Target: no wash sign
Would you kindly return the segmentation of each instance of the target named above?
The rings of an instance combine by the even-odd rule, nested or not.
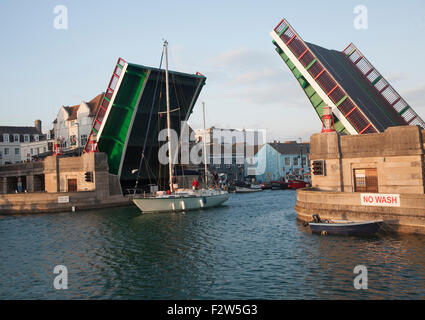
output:
[[[361,196],[361,205],[372,206],[380,206],[395,207],[399,207],[400,205],[400,195],[398,194],[388,194],[366,193],[362,193]]]

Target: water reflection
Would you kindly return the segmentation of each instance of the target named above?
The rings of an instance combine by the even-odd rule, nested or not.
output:
[[[418,236],[402,236],[386,235],[364,238],[340,237],[314,235],[297,220],[293,209],[296,199],[294,192],[287,190],[248,194],[233,194],[226,206],[202,211],[168,214],[164,213],[141,215],[136,208],[115,209],[70,213],[3,217],[0,222],[0,298],[42,298],[46,299],[91,298],[141,299],[353,299],[424,298],[425,256],[423,249],[425,238]],[[58,264],[67,265],[69,272],[69,290],[53,290],[53,267]],[[369,274],[369,290],[360,291],[353,288],[354,267],[360,264],[367,266]]]

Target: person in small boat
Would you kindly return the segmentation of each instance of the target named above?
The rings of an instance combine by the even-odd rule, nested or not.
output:
[[[214,183],[216,189],[220,188],[219,187],[218,182],[219,178],[218,174],[216,170],[214,170],[212,177],[212,179]]]
[[[199,190],[199,182],[196,177],[193,179],[192,185],[192,189],[195,190]]]

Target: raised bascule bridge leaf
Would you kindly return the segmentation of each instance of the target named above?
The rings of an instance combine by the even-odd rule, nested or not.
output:
[[[119,58],[100,107],[96,116],[90,136],[85,148],[85,152],[96,151],[105,152],[108,157],[109,172],[118,176],[123,187],[133,187],[136,176],[132,171],[139,167],[142,151],[146,137],[145,163],[139,176],[147,184],[151,181],[159,178],[167,181],[168,177],[167,166],[162,166],[158,160],[158,152],[160,145],[158,141],[158,133],[166,127],[166,115],[162,113],[166,110],[165,93],[165,70],[131,63]],[[199,73],[189,74],[173,71],[169,71],[170,85],[170,107],[176,111],[171,113],[171,128],[180,135],[180,125],[181,121],[187,120],[206,81],[206,77]],[[147,129],[150,118],[149,133],[147,134]]]
[[[350,43],[343,51],[331,50],[304,41],[284,18],[279,23],[271,33],[276,50],[292,72],[310,101],[319,117],[321,118],[323,113],[323,107],[327,105],[331,107],[334,117],[336,131],[351,134],[363,134],[383,132],[387,127],[406,125],[418,125],[425,129],[425,123],[419,116],[354,45]]]

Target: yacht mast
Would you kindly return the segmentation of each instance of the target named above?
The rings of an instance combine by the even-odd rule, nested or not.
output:
[[[204,157],[204,164],[205,184],[206,182],[205,188],[208,188],[208,184],[207,163],[207,157],[206,138],[206,133],[205,114],[205,102],[202,102],[203,110],[203,139],[204,153],[203,151]]]
[[[172,159],[173,159],[172,155],[171,142],[170,113],[169,92],[168,70],[168,58],[167,47],[168,43],[166,39],[164,42],[165,65],[165,69],[166,89],[166,96],[167,118],[167,129],[168,139],[168,143],[169,171],[169,181],[170,191],[172,192],[174,191],[173,184],[173,168]]]
[[[205,120],[205,102],[202,102],[202,115],[204,122],[204,133],[202,139],[204,142],[204,161],[205,179],[205,188],[208,188],[208,172],[207,153],[207,141],[206,137]]]

